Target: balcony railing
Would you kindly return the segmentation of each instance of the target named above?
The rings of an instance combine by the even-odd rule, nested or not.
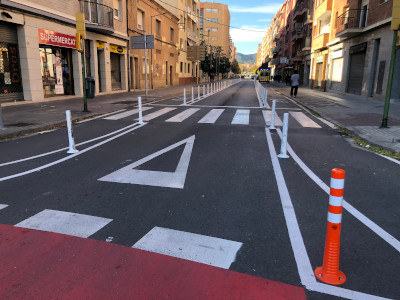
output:
[[[278,53],[280,51],[280,47],[278,46],[272,48],[272,53]]]
[[[114,26],[113,8],[105,5],[90,1],[80,0],[80,11],[85,14],[85,20],[92,24],[98,25],[102,27],[107,27],[113,30]]]
[[[312,51],[314,51],[320,49],[325,48],[327,43],[328,43],[329,39],[329,33],[322,33],[322,34],[315,36],[312,41]]]
[[[367,14],[368,10],[366,9],[350,9],[338,17],[336,21],[337,26],[336,31],[336,36],[351,36],[363,31],[363,29],[366,25]]]
[[[297,3],[294,9],[293,14],[293,18],[295,19],[300,16],[304,14],[309,7],[309,1],[304,1],[302,2],[297,2]]]

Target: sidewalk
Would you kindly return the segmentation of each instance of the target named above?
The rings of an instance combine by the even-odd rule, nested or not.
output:
[[[331,92],[324,92],[300,86],[299,88],[297,98],[291,98],[295,101],[321,116],[335,125],[346,129],[353,135],[357,136],[366,141],[372,146],[377,146],[388,150],[394,152],[400,153],[400,103],[390,103],[388,124],[389,128],[380,128],[384,109],[384,102],[349,94],[339,94]],[[285,85],[285,83],[278,83],[274,82],[269,84],[270,88],[274,89],[286,97],[290,97],[290,87]]]
[[[35,102],[26,101],[12,102],[6,102],[1,104],[1,111],[3,123],[3,129],[0,129],[0,140],[21,136],[36,132],[53,129],[59,127],[66,126],[66,121],[65,110],[71,110],[72,120],[77,121],[85,119],[92,118],[98,115],[109,113],[123,109],[128,109],[137,105],[137,98],[141,95],[143,103],[154,100],[175,97],[183,94],[183,89],[186,88],[187,93],[191,93],[191,89],[192,85],[182,85],[150,90],[145,97],[145,91],[117,92],[110,94],[97,96],[93,99],[87,99],[88,107],[89,112],[83,112],[83,98],[79,96],[75,96],[59,98],[48,98],[43,101]]]

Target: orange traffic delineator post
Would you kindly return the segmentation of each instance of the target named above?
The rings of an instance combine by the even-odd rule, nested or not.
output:
[[[333,169],[331,173],[330,193],[329,202],[329,208],[327,220],[327,231],[323,262],[323,266],[315,269],[314,274],[320,280],[326,283],[336,285],[343,284],[346,280],[345,274],[339,270],[340,242],[342,212],[342,208],[344,185],[345,171],[341,169]]]

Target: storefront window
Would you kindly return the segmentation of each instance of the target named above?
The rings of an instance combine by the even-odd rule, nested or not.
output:
[[[39,49],[40,50],[41,66],[41,70],[44,94],[45,97],[49,97],[57,95],[73,95],[73,81],[71,53],[70,49],[41,45]]]
[[[17,44],[4,43],[0,42],[0,94],[21,93],[22,91],[22,84],[20,68],[19,61],[18,48]]]

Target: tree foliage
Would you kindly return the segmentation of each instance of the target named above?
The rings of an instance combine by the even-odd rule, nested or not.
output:
[[[231,69],[231,64],[228,57],[223,54],[220,46],[217,47],[209,46],[206,50],[205,60],[202,61],[200,67],[203,72],[208,74],[212,79],[218,74],[228,74]]]
[[[231,67],[231,71],[235,74],[239,74],[241,73],[241,69],[240,68],[237,60],[236,59],[232,62]]]

